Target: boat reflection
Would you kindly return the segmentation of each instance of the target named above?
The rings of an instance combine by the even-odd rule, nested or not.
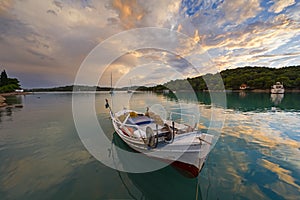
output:
[[[274,104],[275,105],[279,105],[284,97],[284,94],[271,94],[271,100]]]
[[[159,170],[151,172],[145,173],[132,173],[118,172],[122,183],[127,190],[129,195],[134,199],[202,199],[202,196],[198,178],[193,179],[185,177],[179,173],[172,166],[168,166]],[[122,140],[115,131],[113,135],[113,144],[125,150],[132,151],[132,149],[125,143]],[[118,157],[121,162],[126,162],[126,160],[122,159]],[[118,152],[115,153],[114,156],[117,156]],[[118,151],[116,147],[114,150]]]
[[[225,108],[227,108],[242,111],[255,111],[270,110],[274,105],[279,106],[281,110],[295,110],[300,111],[300,105],[297,100],[300,99],[300,93],[295,92],[280,94],[271,94],[263,92],[246,92],[246,97],[242,96],[245,94],[237,92],[226,93],[226,102],[227,104]],[[173,98],[171,95],[165,96],[167,100],[178,102],[197,103],[206,105],[211,106],[210,92],[196,92],[197,97],[198,101],[196,101],[192,94],[189,93],[179,92],[179,90]],[[219,95],[221,99],[222,93],[217,93],[217,91],[214,95]],[[218,107],[223,107],[221,106],[217,104]],[[216,99],[220,98],[216,96]]]
[[[239,96],[242,98],[246,97],[246,92],[244,90],[240,90],[242,91],[239,91]]]

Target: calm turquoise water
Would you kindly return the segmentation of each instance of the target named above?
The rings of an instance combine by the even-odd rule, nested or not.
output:
[[[0,199],[129,199],[299,199],[300,193],[300,93],[287,93],[282,97],[278,96],[272,97],[266,93],[227,93],[227,109],[216,105],[216,110],[220,113],[225,114],[225,121],[219,133],[221,135],[215,147],[210,153],[204,168],[198,178],[190,179],[185,177],[169,166],[154,172],[139,174],[120,172],[107,167],[90,155],[81,142],[75,128],[72,116],[72,95],[65,93],[45,93],[24,96],[8,97],[9,104],[23,104],[24,108],[5,108],[0,111]],[[125,106],[142,111],[149,105],[159,104],[171,109],[176,108],[177,105],[198,106],[201,112],[202,127],[204,131],[208,129],[211,116],[210,97],[209,93],[202,93],[196,94],[199,102],[195,102],[189,93],[176,93],[176,96],[165,96],[148,93],[138,94],[116,93],[114,97],[114,108]],[[126,149],[126,145],[115,135],[107,112],[104,108],[104,99],[111,97],[107,94],[96,94],[96,111],[99,122],[108,137],[116,144]],[[90,94],[77,94],[84,101]],[[129,97],[129,103],[122,101],[125,97]]]

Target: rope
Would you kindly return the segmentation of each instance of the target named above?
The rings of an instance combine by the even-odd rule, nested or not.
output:
[[[198,196],[199,184],[199,176],[197,179],[196,192],[196,198],[194,199],[198,200]]]
[[[207,189],[206,196],[206,200],[208,199],[208,193],[211,185],[210,181],[210,177],[209,168],[210,168],[209,166],[207,171],[208,175],[208,184],[209,182]],[[208,160],[208,159],[207,158],[207,160]]]
[[[123,179],[120,172],[117,168],[117,165],[115,161],[114,153],[113,149],[114,151],[113,145],[115,146],[117,145],[112,142],[114,141],[112,141],[111,145],[111,149],[112,155],[111,153],[113,161],[113,162],[115,166],[116,172],[117,170],[118,176],[119,176],[121,181],[123,184],[129,195],[132,199],[138,200],[131,192],[130,190]],[[115,131],[114,134],[117,134]]]

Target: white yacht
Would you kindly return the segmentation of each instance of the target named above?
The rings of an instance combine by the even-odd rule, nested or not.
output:
[[[271,93],[274,94],[283,94],[284,92],[284,88],[282,83],[278,82],[276,82],[276,84],[272,86],[271,87]]]

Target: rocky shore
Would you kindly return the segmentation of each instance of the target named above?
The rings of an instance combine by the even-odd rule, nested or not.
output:
[[[20,95],[26,95],[31,93],[29,92],[12,92],[10,93],[1,93],[0,96],[0,107],[4,107],[7,106],[6,99],[5,97],[7,96]]]
[[[5,101],[6,100],[1,94],[0,96],[0,107],[8,106],[7,105]]]

